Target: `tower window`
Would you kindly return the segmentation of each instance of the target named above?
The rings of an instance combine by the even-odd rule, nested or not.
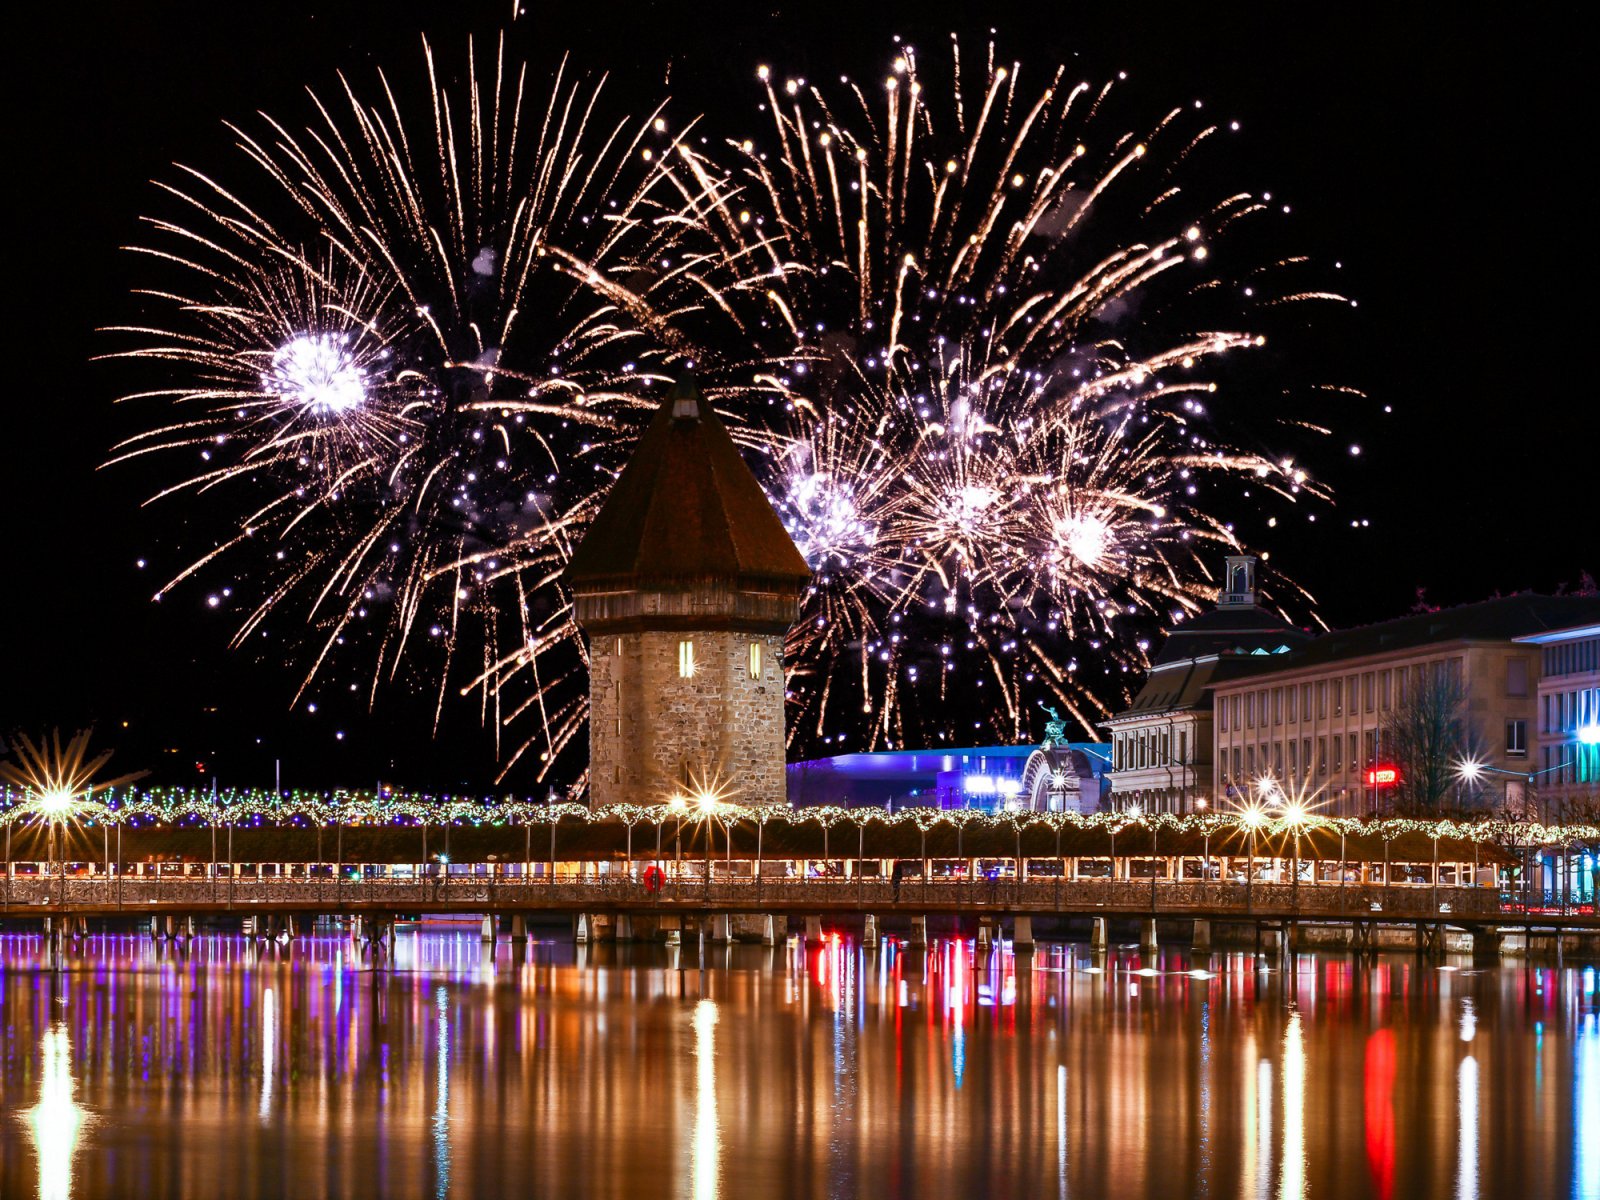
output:
[[[749,647],[749,674],[751,679],[757,679],[761,677],[763,664],[762,655],[762,645],[758,642],[750,642]]]
[[[680,640],[678,644],[678,673],[681,678],[692,678],[695,673],[695,661],[694,644],[692,640]]]

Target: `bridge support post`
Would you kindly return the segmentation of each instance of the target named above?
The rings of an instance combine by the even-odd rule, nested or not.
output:
[[[1191,943],[1192,950],[1201,953],[1210,953],[1212,941],[1211,934],[1211,921],[1196,919],[1193,924]]]
[[[614,926],[615,932],[614,937],[617,942],[634,942],[634,932],[632,922],[632,915],[627,913],[617,913]]]
[[[1502,953],[1502,935],[1497,928],[1479,927],[1473,930],[1473,955],[1475,960],[1480,959],[1491,961],[1498,961]]]
[[[1033,950],[1035,944],[1033,933],[1031,915],[1019,915],[1014,918],[1013,925],[1013,952],[1028,952]]]
[[[879,945],[879,933],[876,915],[869,913],[865,915],[862,942],[863,947],[876,949]]]
[[[1146,918],[1140,922],[1140,942],[1141,950],[1153,952],[1157,949],[1158,943],[1155,918]]]
[[[771,913],[763,914],[761,944],[768,947],[775,946],[776,942],[774,917]]]
[[[497,937],[496,918],[493,913],[484,915],[481,926],[480,939],[485,944],[494,944]]]
[[[1108,922],[1106,917],[1093,917],[1091,921],[1091,949],[1100,952],[1106,951],[1108,946]]]
[[[575,944],[587,944],[590,939],[590,931],[588,914],[579,912],[576,919],[574,938]]]
[[[729,944],[733,940],[730,914],[725,913],[712,914],[710,921],[710,939],[717,944]]]
[[[916,915],[911,918],[911,933],[909,945],[915,948],[926,948],[928,943],[927,932],[927,915]]]
[[[524,944],[528,939],[527,919],[525,914],[517,913],[511,917],[511,931],[510,936],[513,943]]]
[[[804,918],[805,943],[808,947],[821,946],[823,941],[820,916],[808,915]]]
[[[665,943],[670,947],[680,947],[682,939],[681,928],[681,917],[675,913],[661,917],[661,927],[665,933]]]
[[[988,950],[992,944],[992,932],[987,918],[981,918],[977,929],[976,946],[979,950]]]

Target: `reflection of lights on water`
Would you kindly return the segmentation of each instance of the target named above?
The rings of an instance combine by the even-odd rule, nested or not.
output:
[[[448,994],[445,988],[441,987],[436,990],[436,1003],[438,1016],[436,1046],[437,1073],[436,1100],[433,1122],[436,1176],[436,1195],[442,1199],[449,1193],[450,1169],[449,1119],[449,1039]]]
[[[1600,1127],[1600,1017],[1591,1012],[1584,1015],[1578,1030],[1575,1058],[1573,1112],[1573,1153],[1574,1157],[1573,1194],[1583,1196],[1600,1196],[1600,1149],[1593,1135],[1595,1128]]]
[[[696,1077],[696,1112],[693,1145],[692,1172],[692,1190],[695,1200],[708,1200],[717,1196],[719,1181],[720,1134],[718,1119],[715,1070],[715,1028],[718,1018],[718,1010],[714,1001],[702,1000],[696,1004],[693,1020],[695,1035]]]
[[[1295,1012],[1290,1014],[1284,1037],[1283,1070],[1283,1094],[1284,1132],[1279,1195],[1282,1200],[1295,1200],[1306,1195],[1306,1167],[1304,1130],[1305,1056],[1300,1014]]]
[[[1473,1055],[1466,1055],[1458,1067],[1458,1151],[1456,1195],[1459,1200],[1474,1200],[1479,1194],[1478,1176],[1479,1116],[1479,1083],[1478,1066]]]
[[[66,1026],[58,1022],[47,1031],[41,1042],[42,1059],[39,1103],[25,1114],[31,1129],[39,1164],[39,1200],[68,1200],[71,1194],[73,1157],[80,1131],[86,1119],[85,1111],[73,1102],[74,1082],[71,1072],[71,1048]]]
[[[1475,1007],[1471,997],[1465,997],[1463,1001],[1463,1009],[1460,1020],[1459,1034],[1461,1041],[1470,1043],[1474,1040],[1476,1031],[1476,1020]]]
[[[1067,1081],[1067,1067],[1063,1064],[1059,1064],[1057,1072],[1057,1123],[1059,1195],[1063,1200],[1068,1196]]]
[[[1273,1120],[1273,1069],[1270,1060],[1262,1059],[1258,1062],[1255,1112],[1256,1116],[1255,1172],[1254,1177],[1257,1196],[1262,1200],[1266,1200],[1271,1191],[1271,1160]]]
[[[264,990],[262,1009],[262,1055],[263,1071],[258,1115],[264,1120],[270,1115],[275,1074],[276,1034],[275,1005],[275,994],[270,987]]]
[[[1211,1021],[1211,1007],[1209,1002],[1202,1002],[1200,1009],[1199,1060],[1198,1152],[1197,1190],[1200,1195],[1208,1194],[1210,1190],[1210,1120],[1212,1056]]]

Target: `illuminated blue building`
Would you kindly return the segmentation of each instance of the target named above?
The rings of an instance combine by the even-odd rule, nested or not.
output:
[[[1097,812],[1109,790],[1104,778],[1110,766],[1109,747],[1091,742],[1043,745],[993,746],[946,750],[916,750],[844,754],[789,765],[787,794],[794,807],[830,805],[889,808],[922,807]]]

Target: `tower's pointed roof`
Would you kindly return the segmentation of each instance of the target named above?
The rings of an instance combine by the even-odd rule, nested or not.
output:
[[[700,393],[691,375],[675,381],[567,567],[567,579],[575,590],[677,588],[700,582],[716,581],[757,589],[796,593],[810,580],[811,572],[719,418]]]

